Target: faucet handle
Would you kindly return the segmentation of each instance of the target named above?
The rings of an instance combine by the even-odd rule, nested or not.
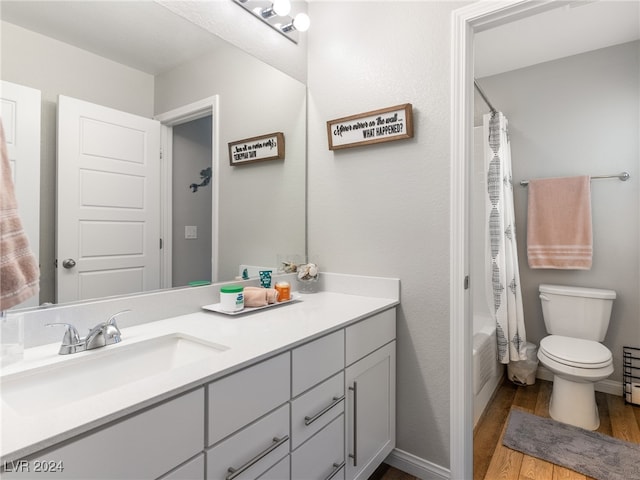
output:
[[[62,343],[64,345],[74,345],[80,343],[80,338],[79,334],[77,330],[73,325],[69,323],[60,322],[58,323],[49,323],[44,325],[48,327],[55,326],[65,326],[66,328]]]
[[[107,345],[115,343],[119,343],[122,339],[120,330],[116,322],[116,318],[122,314],[130,312],[132,310],[128,309],[119,312],[111,316],[104,325],[103,334]]]
[[[126,309],[114,314],[107,320],[106,324],[115,326],[117,329],[116,318],[117,317],[128,312],[133,311],[130,309]]]
[[[62,344],[60,345],[59,354],[65,354],[74,353],[83,350],[80,336],[76,328],[71,324],[62,322],[60,323],[49,323],[44,325],[48,327],[55,326],[65,326],[66,328],[65,333],[63,337]]]

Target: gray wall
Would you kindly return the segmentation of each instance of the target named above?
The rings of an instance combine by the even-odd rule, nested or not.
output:
[[[449,462],[449,290],[450,35],[451,11],[465,4],[456,2],[341,2],[310,2],[308,11],[313,22],[308,41],[309,79],[308,230],[309,254],[319,259],[321,269],[333,272],[397,277],[401,279],[401,298],[397,326],[397,448],[447,469]],[[396,105],[413,103],[415,138],[331,152],[327,146],[326,121]]]
[[[172,270],[172,287],[186,286],[190,281],[206,280],[211,281],[212,235],[212,184],[200,187],[194,193],[189,187],[192,183],[200,184],[202,180],[200,176],[201,171],[212,166],[212,117],[208,116],[200,119],[174,126],[173,131],[173,154],[174,164],[172,180],[173,184],[172,203],[173,218],[172,251],[173,255]],[[197,226],[197,239],[185,239],[185,226]]]
[[[562,284],[612,289],[617,293],[609,329],[604,343],[613,353],[615,371],[610,380],[622,381],[622,345],[640,346],[640,240],[639,231],[640,209],[639,187],[640,183],[640,42],[632,42],[480,79],[483,89],[495,107],[505,113],[509,120],[515,190],[514,197],[519,245],[518,249],[527,338],[537,344],[546,335],[538,293],[538,285],[542,283]],[[591,181],[594,255],[592,269],[588,271],[539,270],[528,268],[526,250],[527,189],[518,185],[521,179],[562,176],[616,174],[624,170],[631,172],[631,179],[625,183],[615,179]]]
[[[217,129],[219,133],[219,151],[215,153],[219,160],[219,248],[221,253],[219,261],[219,279],[229,279],[239,275],[239,264],[260,265],[275,265],[279,254],[303,255],[305,246],[305,224],[306,120],[306,89],[304,84],[228,44],[213,52],[156,77],[156,114],[162,113],[213,95],[219,95],[219,115]],[[231,166],[229,162],[228,142],[283,131],[285,140],[285,159],[260,162],[239,166]]]

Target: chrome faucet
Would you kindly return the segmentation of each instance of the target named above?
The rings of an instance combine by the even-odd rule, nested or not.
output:
[[[60,356],[98,348],[121,342],[122,336],[116,322],[116,317],[132,310],[124,310],[113,315],[105,322],[101,322],[90,330],[86,337],[81,338],[77,330],[72,324],[66,323],[54,323],[46,324],[46,326],[65,326],[66,328],[59,351]]]

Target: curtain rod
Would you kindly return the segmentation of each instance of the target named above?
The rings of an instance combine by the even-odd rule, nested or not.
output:
[[[474,85],[480,95],[484,101],[489,107],[491,111],[491,113],[496,113],[497,111],[490,102],[482,90],[477,82],[478,81],[474,79]]]
[[[617,178],[621,181],[626,181],[630,178],[630,174],[625,171],[621,173],[614,175],[591,176],[590,179],[598,179]],[[519,182],[521,186],[526,186],[529,184],[529,180],[523,180]]]

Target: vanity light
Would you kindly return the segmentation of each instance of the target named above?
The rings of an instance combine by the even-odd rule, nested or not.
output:
[[[310,19],[308,15],[304,13],[300,13],[295,16],[292,22],[288,24],[281,27],[281,30],[286,33],[290,31],[295,30],[302,32],[308,31],[310,24]]]
[[[267,19],[271,17],[276,15],[280,16],[284,16],[288,15],[291,10],[291,4],[289,0],[274,0],[271,6],[265,9],[262,9],[260,13],[263,19]]]
[[[232,0],[237,4],[257,18],[295,43],[298,43],[299,36],[299,32],[304,32],[308,30],[310,23],[310,19],[306,13],[299,13],[294,16],[290,14],[292,7],[290,0]]]

